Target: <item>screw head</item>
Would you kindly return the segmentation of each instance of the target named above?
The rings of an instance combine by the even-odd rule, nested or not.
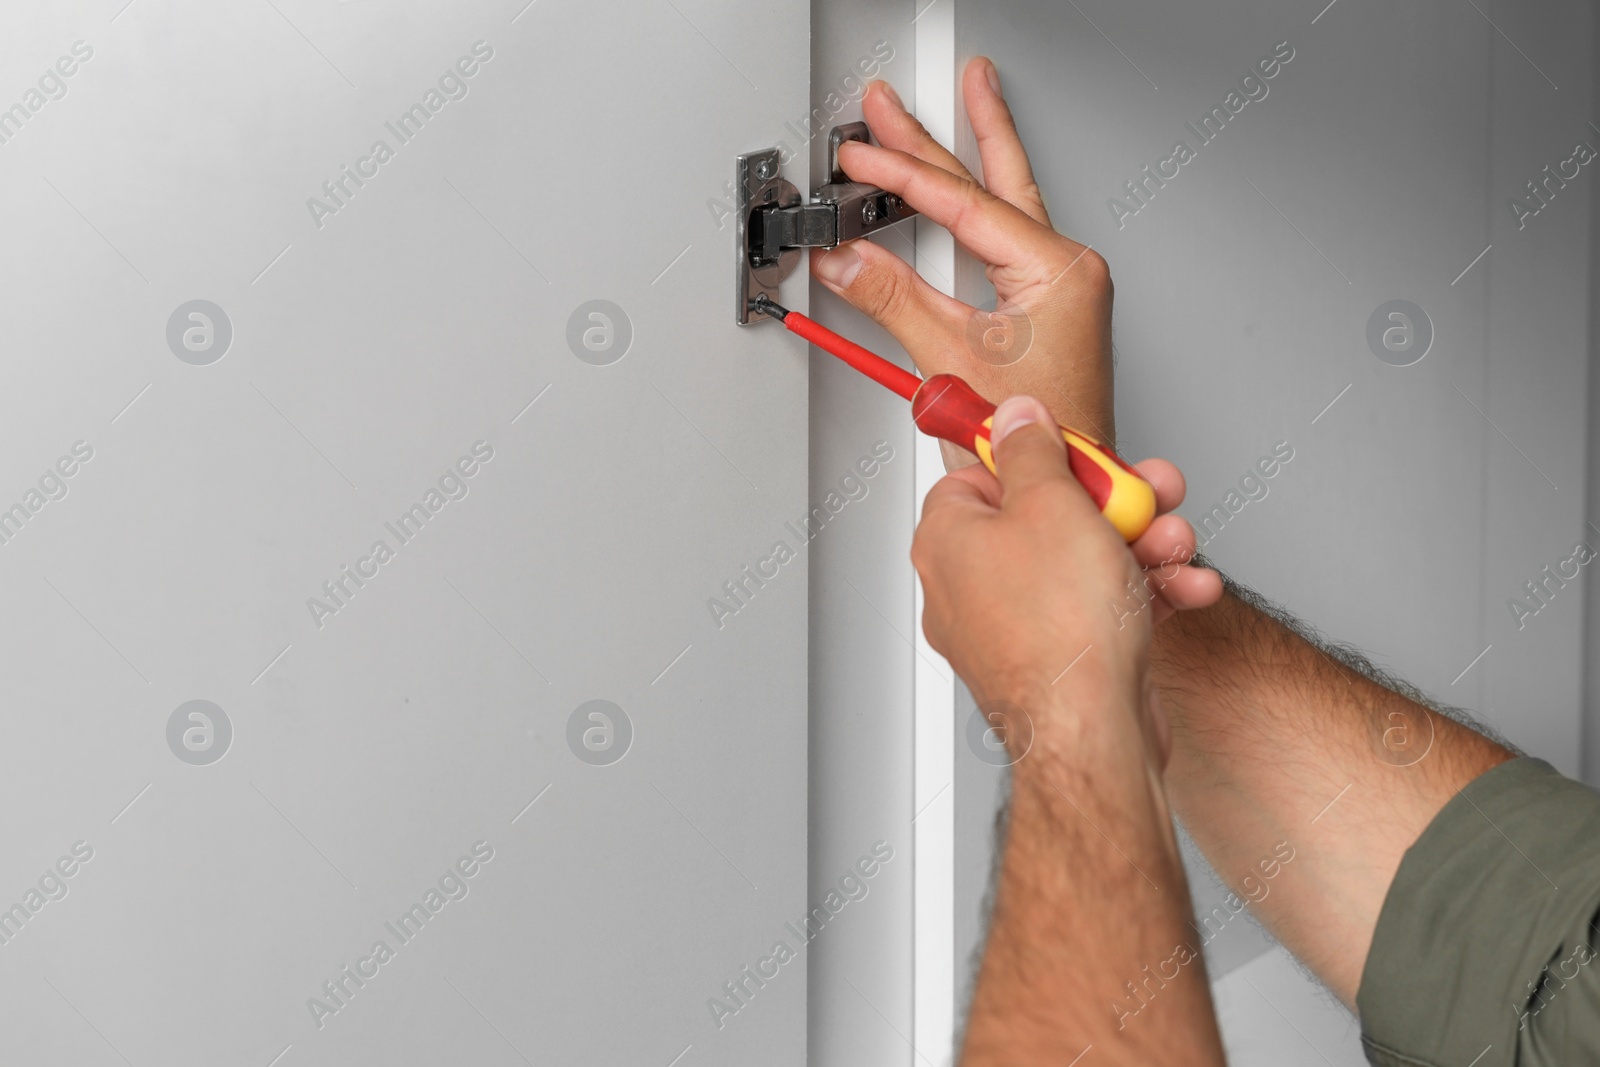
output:
[[[773,161],[769,158],[763,158],[757,162],[755,170],[756,176],[762,180],[769,180],[775,175],[775,167]]]
[[[864,223],[870,224],[876,221],[878,214],[876,202],[869,200],[863,203],[861,215]]]

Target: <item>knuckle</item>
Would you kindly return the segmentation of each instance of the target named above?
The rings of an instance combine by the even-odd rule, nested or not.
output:
[[[930,551],[928,547],[926,538],[919,529],[918,533],[914,536],[910,551],[910,559],[913,566],[919,575],[926,574],[930,563]]]
[[[957,230],[966,219],[980,211],[993,197],[974,181],[965,181],[952,218],[947,228],[953,232]]]
[[[1051,269],[1065,292],[1086,294],[1097,297],[1110,295],[1113,288],[1110,265],[1103,255],[1091,248],[1078,248],[1074,242],[1063,236],[1060,242],[1060,255],[1053,257],[1055,262]]]
[[[1112,289],[1111,269],[1107,259],[1094,249],[1086,249],[1071,270],[1079,275],[1078,283],[1092,290],[1108,292]]]
[[[935,536],[928,531],[928,523],[926,519],[917,529],[914,535],[910,551],[910,561],[918,574],[925,577],[933,571],[936,553],[934,545]]]

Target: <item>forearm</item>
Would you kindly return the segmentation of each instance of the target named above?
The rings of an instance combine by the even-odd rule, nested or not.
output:
[[[964,1067],[1048,1065],[1066,1067],[1093,1049],[1085,1064],[1216,1065],[1223,1063],[1199,944],[1190,921],[1188,893],[1158,775],[1136,730],[1106,731],[1106,721],[1133,722],[1134,709],[1112,706],[1083,717],[1084,728],[1066,744],[1052,745],[1044,735],[1014,769],[997,896],[961,1061]]]
[[[1166,783],[1175,811],[1223,879],[1244,899],[1259,898],[1255,911],[1265,924],[1348,1005],[1352,1006],[1379,913],[1402,856],[1441,808],[1470,780],[1514,754],[1490,739],[1355,670],[1243,598],[1251,595],[1234,588],[1213,608],[1178,614],[1157,630],[1152,663],[1174,736]],[[1272,867],[1276,875],[1264,894],[1259,865],[1274,859],[1281,842],[1293,850],[1293,861]]]

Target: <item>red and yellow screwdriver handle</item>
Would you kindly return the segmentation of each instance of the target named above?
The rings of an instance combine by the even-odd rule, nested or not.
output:
[[[995,472],[989,431],[996,406],[983,398],[962,379],[947,373],[922,379],[801,314],[782,307],[763,293],[751,300],[751,307],[783,322],[785,327],[911,402],[914,422],[921,431],[975,452],[990,471]],[[1136,471],[1102,443],[1074,429],[1060,427],[1067,446],[1070,470],[1125,541],[1132,542],[1144,533],[1156,514],[1155,490]]]
[[[1100,510],[1128,543],[1142,535],[1155,517],[1156,502],[1153,488],[1138,472],[1100,442],[1076,430],[1060,426],[1067,447],[1070,470]],[[962,379],[952,374],[937,374],[924,380],[911,400],[913,420],[921,431],[973,451],[991,472],[996,471],[989,433],[996,406],[982,397]]]

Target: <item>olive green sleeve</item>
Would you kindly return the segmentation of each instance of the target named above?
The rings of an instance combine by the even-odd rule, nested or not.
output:
[[[1600,900],[1600,793],[1564,777],[1542,760],[1521,758],[1499,765],[1474,780],[1442,809],[1403,858],[1382,908],[1357,997],[1367,1058],[1378,1067],[1541,1067],[1600,1064],[1600,960],[1594,947]]]

